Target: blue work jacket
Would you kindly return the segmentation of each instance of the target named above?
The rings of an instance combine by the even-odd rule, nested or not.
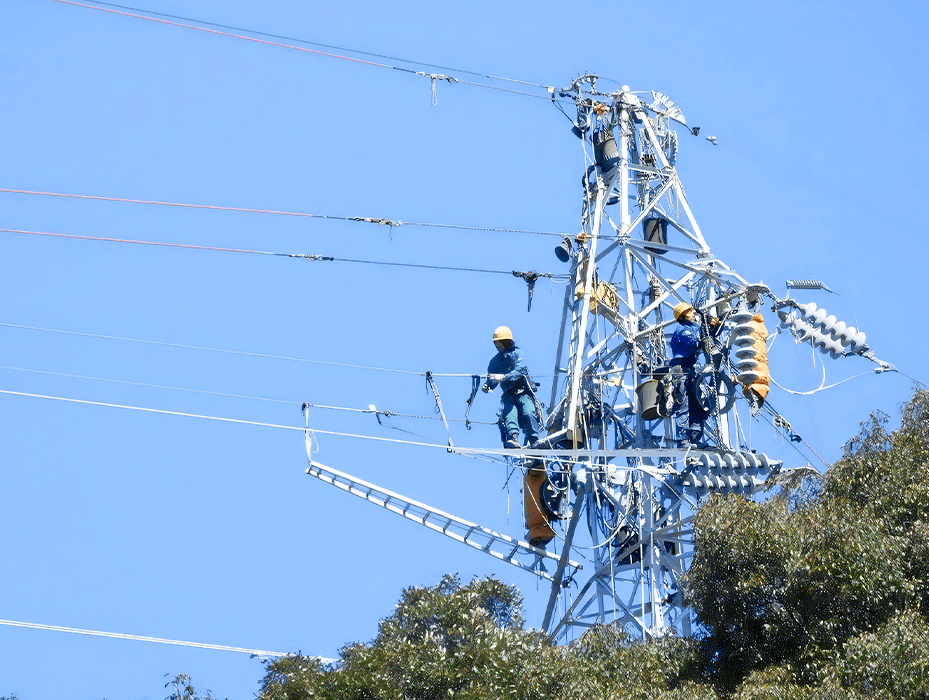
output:
[[[701,347],[701,327],[697,322],[680,321],[680,326],[674,333],[670,341],[670,345],[673,356],[669,364],[673,366],[679,366],[689,369],[695,366]]]
[[[514,396],[528,390],[529,372],[521,351],[514,343],[510,350],[499,352],[490,360],[487,371],[488,375],[504,375],[503,379],[498,383],[489,377],[486,383],[492,389],[499,384],[504,396]]]

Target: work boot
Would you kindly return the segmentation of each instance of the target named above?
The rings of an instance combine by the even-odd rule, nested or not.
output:
[[[678,429],[678,445],[681,449],[696,448],[698,444],[698,438],[694,431],[687,429]]]

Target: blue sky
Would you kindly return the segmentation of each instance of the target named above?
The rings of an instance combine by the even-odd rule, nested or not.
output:
[[[138,7],[450,67],[418,69],[473,79],[455,68],[561,87],[588,70],[637,90],[660,90],[677,102],[700,137],[682,131],[678,168],[692,208],[714,253],[749,280],[762,280],[783,297],[787,278],[820,278],[841,295],[803,294],[866,332],[875,353],[924,382],[927,337],[921,313],[925,243],[925,10],[916,3],[633,3],[587,9],[552,3],[327,3],[152,0]],[[0,6],[0,188],[544,231],[577,231],[583,156],[566,120],[547,100],[440,82],[434,107],[427,78],[43,0],[5,0]],[[0,619],[334,657],[345,642],[370,639],[406,585],[433,585],[446,573],[497,576],[522,588],[530,626],[540,624],[547,585],[307,477],[300,432],[0,394],[0,490],[4,498]],[[525,284],[512,276],[363,265],[0,233],[0,323],[421,372],[476,374],[487,366],[494,326],[508,324],[543,384],[552,372],[563,289],[540,280],[528,314]],[[0,325],[0,389],[285,425],[302,426],[301,402],[432,416],[432,397],[423,377],[17,328]],[[0,193],[0,228],[455,267],[562,272],[551,237],[297,218]],[[29,698],[162,698],[167,674],[184,673],[219,697],[251,697],[263,671],[248,655],[0,626],[0,693]],[[320,435],[319,460],[499,531],[522,536],[518,483],[506,490],[502,467],[427,448]],[[914,386],[904,376],[869,374],[808,398],[773,391],[770,400],[827,462],[874,409],[893,414]],[[370,414],[312,409],[311,422],[323,430],[444,443],[439,421],[391,418],[381,428]],[[771,353],[774,377],[791,389],[812,390],[822,377],[810,350],[781,337]],[[439,388],[449,415],[462,419],[470,380],[440,377]],[[495,447],[495,427],[454,425],[457,443]],[[864,359],[847,358],[826,364],[831,383],[873,368]],[[275,399],[261,401],[70,377],[66,374]],[[494,421],[498,397],[479,395],[471,418]],[[806,459],[773,440],[791,467]]]

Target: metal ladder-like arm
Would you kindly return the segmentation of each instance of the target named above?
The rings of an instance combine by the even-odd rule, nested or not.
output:
[[[558,564],[560,557],[528,543],[492,531],[375,485],[314,461],[311,458],[306,473],[322,481],[377,505],[457,541],[550,581],[553,577],[541,569],[540,563],[547,560]],[[582,565],[573,561],[566,561],[571,566],[580,569]]]

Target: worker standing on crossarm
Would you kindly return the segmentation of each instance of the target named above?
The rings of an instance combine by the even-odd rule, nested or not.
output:
[[[541,429],[534,398],[534,387],[521,351],[514,342],[511,330],[505,326],[500,326],[494,332],[493,341],[498,352],[490,361],[487,372],[487,380],[481,388],[486,393],[490,392],[499,385],[502,392],[499,425],[504,447],[517,449],[521,447],[519,439],[521,429],[525,435],[529,446],[537,441]]]
[[[709,336],[717,334],[720,327],[719,319],[709,319],[706,332],[696,318],[696,313],[692,305],[682,302],[675,306],[673,312],[679,326],[672,335],[670,345],[673,356],[669,363],[672,368],[679,367],[686,373],[687,419],[679,423],[682,440],[698,444],[702,442],[704,423],[708,416],[708,412],[698,399],[695,368],[700,352],[706,349]]]
[[[694,308],[689,304],[682,302],[675,306],[673,312],[679,326],[674,332],[670,341],[670,345],[673,356],[670,362],[670,366],[679,366],[687,370],[693,369],[696,363],[699,352],[702,348],[701,341],[701,328],[696,321]]]

